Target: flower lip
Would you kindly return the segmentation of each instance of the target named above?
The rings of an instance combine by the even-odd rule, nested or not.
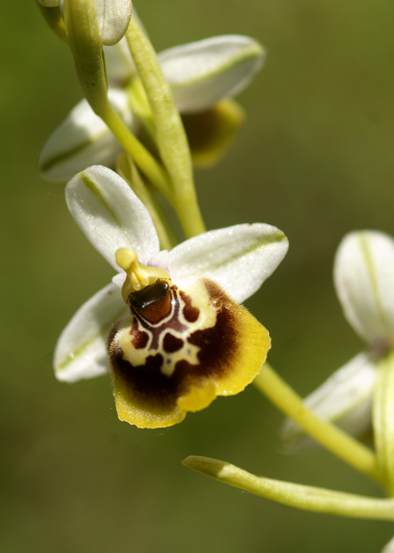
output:
[[[113,373],[116,402],[119,418],[142,428],[153,428],[169,426],[181,421],[187,413],[205,408],[219,395],[233,395],[241,391],[253,380],[264,362],[270,343],[268,332],[241,306],[229,298],[217,284],[209,280],[199,279],[189,290],[179,290],[177,286],[161,288],[146,310],[144,302],[142,308],[132,306],[132,316],[116,323],[109,335],[109,356]],[[151,286],[143,290],[150,292]]]

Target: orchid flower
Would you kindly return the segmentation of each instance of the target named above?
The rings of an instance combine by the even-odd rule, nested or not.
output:
[[[372,398],[378,371],[378,364],[392,346],[394,337],[394,240],[386,234],[375,231],[357,231],[345,236],[337,251],[334,267],[334,279],[336,290],[346,318],[354,330],[367,343],[367,349],[355,357],[338,370],[324,383],[304,400],[305,405],[322,418],[335,423],[341,428],[356,437],[367,432],[371,426],[371,414]],[[299,426],[287,419],[282,432],[282,439],[286,449],[294,450],[306,448],[314,444],[311,439],[305,436]]]
[[[196,160],[204,165],[218,158],[231,140],[243,117],[242,111],[237,105],[224,99],[232,97],[242,91],[261,67],[265,58],[265,51],[256,41],[248,37],[236,35],[224,35],[164,50],[158,56],[164,74],[171,87],[178,109],[186,117],[185,126],[190,136],[191,147],[196,144]],[[54,181],[64,181],[93,163],[102,163],[109,166],[113,166],[120,147],[112,132],[102,123],[86,101],[82,101],[69,114],[64,121],[49,138],[40,155],[39,167],[44,177]],[[109,86],[109,98],[128,126],[136,133],[138,124],[132,105],[129,101],[131,93],[130,84],[136,81],[136,70],[126,42],[123,38],[117,45],[104,48]],[[116,95],[118,103],[114,101]]]
[[[217,396],[235,395],[252,381],[263,365],[270,343],[269,333],[240,303],[257,291],[263,282],[275,270],[287,251],[288,243],[284,233],[267,224],[239,225],[207,232],[185,241],[168,252],[159,250],[159,240],[148,211],[120,176],[104,166],[93,166],[75,176],[66,186],[66,200],[72,215],[92,244],[118,272],[113,281],[87,301],[73,317],[61,335],[56,348],[54,361],[57,379],[69,382],[100,375],[111,369],[118,417],[136,426],[152,428],[170,426],[183,420],[187,412],[206,408]]]

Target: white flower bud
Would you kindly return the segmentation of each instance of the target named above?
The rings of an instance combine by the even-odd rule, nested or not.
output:
[[[394,240],[389,236],[383,233],[375,231],[361,231],[347,234],[338,248],[334,266],[334,279],[337,292],[347,319],[357,333],[370,343],[376,340],[391,339],[394,335]]]

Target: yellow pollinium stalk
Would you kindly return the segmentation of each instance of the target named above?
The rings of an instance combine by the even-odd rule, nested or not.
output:
[[[120,248],[116,253],[116,264],[126,272],[126,279],[122,288],[122,298],[127,304],[130,294],[143,290],[146,287],[153,284],[159,279],[164,279],[171,282],[170,276],[166,270],[155,267],[149,267],[139,262],[137,256],[132,250],[125,248]]]

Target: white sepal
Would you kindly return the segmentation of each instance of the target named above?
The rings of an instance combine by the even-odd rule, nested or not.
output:
[[[131,0],[96,0],[97,10],[97,14],[102,37],[103,44],[108,46],[113,45],[120,41],[125,34],[129,25],[132,12],[132,4]]]
[[[102,166],[93,166],[75,175],[68,183],[66,187],[66,201],[71,213],[75,220],[92,244],[115,269],[120,271],[115,261],[115,253],[120,248],[127,248],[133,250],[141,263],[147,264],[148,260],[159,251],[159,240],[151,218],[147,209],[121,177],[110,169]]]
[[[108,367],[106,345],[108,332],[114,322],[126,315],[128,310],[117,287],[111,283],[88,300],[76,313],[63,331],[57,343],[54,359],[56,376],[60,381],[72,382],[82,379],[86,379],[101,375],[108,371]]]
[[[234,35],[224,35],[203,40],[168,49],[158,54],[158,58],[165,76],[171,87],[177,107],[182,112],[188,112],[201,111],[209,108],[225,97],[231,97],[237,94],[247,86],[254,75],[261,67],[265,58],[265,51],[258,42],[246,36]]]
[[[394,538],[392,538],[387,544],[384,548],[381,553],[394,553]]]
[[[335,424],[345,431],[354,436],[359,436],[368,431],[371,426],[371,412],[373,391],[377,375],[377,365],[372,357],[366,353],[361,353],[338,370],[325,382],[304,400],[305,405],[321,418]],[[286,450],[290,452],[295,452],[317,446],[313,439],[307,436],[296,423],[289,419],[282,425],[281,440]]]
[[[378,339],[391,339],[394,335],[394,240],[389,236],[383,233],[375,231],[360,231],[350,233],[342,240],[336,255],[334,267],[334,280],[338,296],[341,302],[346,317],[357,333],[370,343]]]
[[[55,181],[65,181],[78,172],[93,164],[98,160],[104,165],[112,165],[121,150],[121,146],[101,118],[95,114],[85,99],[78,103],[59,127],[55,130],[46,143],[40,155],[38,164],[42,174],[45,178]],[[120,89],[110,89],[108,96],[111,103],[123,120],[130,128],[134,129],[137,123],[133,117],[132,112],[129,106],[127,94]]]
[[[170,261],[169,266],[171,278],[182,288],[189,286],[195,278],[204,277],[214,280],[221,285],[227,294],[240,303],[257,291],[261,285],[273,272],[285,256],[288,248],[288,241],[284,234],[275,227],[265,224],[257,223],[252,225],[244,224],[207,232],[185,241],[170,251]]]

